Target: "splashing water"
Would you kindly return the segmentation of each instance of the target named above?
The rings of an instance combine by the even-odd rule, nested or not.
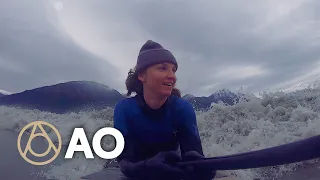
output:
[[[311,88],[288,93],[264,93],[261,98],[257,98],[248,94],[244,95],[244,100],[232,106],[220,104],[213,104],[210,110],[206,112],[196,112],[199,129],[206,157],[211,157],[238,153],[267,148],[299,140],[320,134],[320,88]],[[28,123],[38,120],[44,120],[54,125],[59,131],[61,135],[64,148],[68,144],[75,127],[83,127],[90,142],[95,132],[101,128],[113,126],[113,109],[107,108],[103,110],[87,112],[63,114],[62,115],[34,110],[28,110],[17,108],[12,108],[0,106],[0,130],[12,130],[18,132]],[[101,169],[106,160],[99,158],[85,159],[83,153],[75,153],[73,159],[63,160],[59,162],[50,164],[46,171],[40,173],[40,175],[61,180],[71,179],[73,180]],[[254,169],[227,171],[218,171],[219,176],[235,176],[240,180],[250,180],[276,177],[293,170],[298,166],[314,162],[309,160],[308,162]],[[113,138],[107,138],[101,143],[104,149],[113,149],[114,143]],[[49,131],[49,135],[56,142],[56,137]]]

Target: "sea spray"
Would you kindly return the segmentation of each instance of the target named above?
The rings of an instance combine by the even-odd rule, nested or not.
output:
[[[306,89],[288,93],[279,92],[262,94],[261,99],[251,95],[245,94],[240,102],[232,106],[220,103],[212,104],[211,109],[205,112],[196,112],[197,120],[205,154],[208,157],[218,156],[257,150],[280,145],[320,134],[320,88]],[[55,126],[61,134],[64,147],[68,144],[75,126],[84,128],[91,144],[92,137],[97,130],[103,127],[113,127],[113,109],[109,108],[97,111],[62,114],[57,114],[33,110],[0,106],[0,130],[10,130],[18,132],[28,123],[39,120],[47,121]],[[74,159],[56,161],[48,167],[46,171],[41,173],[44,176],[63,180],[68,179],[77,179],[81,176],[95,172],[102,168],[106,160],[96,157],[91,160],[85,159],[83,153],[75,153]],[[270,178],[276,177],[293,170],[297,167],[307,165],[315,161],[307,161],[307,162],[271,167],[242,170],[226,171],[219,171],[217,176],[235,176],[240,180],[248,180]],[[114,140],[109,137],[105,137],[102,145],[106,150],[114,148]],[[49,133],[49,137],[54,137]]]

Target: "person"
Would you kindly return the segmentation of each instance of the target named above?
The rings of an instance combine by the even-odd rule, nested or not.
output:
[[[129,97],[122,100],[116,104],[114,112],[114,128],[118,129],[123,135],[125,140],[125,146],[123,151],[120,156],[116,158],[122,173],[127,177],[139,179],[164,179],[169,180],[182,179],[212,180],[215,175],[215,171],[201,169],[197,169],[193,167],[183,168],[174,163],[184,160],[194,160],[204,158],[201,141],[198,130],[195,113],[192,105],[181,97],[181,92],[175,87],[177,79],[176,74],[178,67],[177,61],[171,52],[158,43],[149,39],[141,48],[138,56],[136,65],[134,69],[130,69],[126,80],[127,94]],[[136,96],[130,97],[133,92]]]

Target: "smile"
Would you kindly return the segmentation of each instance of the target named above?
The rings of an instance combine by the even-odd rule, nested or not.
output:
[[[169,87],[173,86],[173,83],[163,83],[163,85],[169,86]]]

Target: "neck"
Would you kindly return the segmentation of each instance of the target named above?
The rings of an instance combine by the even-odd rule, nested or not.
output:
[[[152,92],[144,91],[143,96],[146,103],[150,108],[154,109],[158,109],[166,102],[167,98],[166,96],[161,96],[153,94]]]

